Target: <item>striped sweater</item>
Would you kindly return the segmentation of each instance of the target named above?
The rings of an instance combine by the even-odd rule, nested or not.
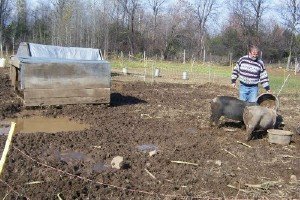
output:
[[[263,87],[267,90],[270,90],[269,81],[268,75],[263,62],[261,59],[255,60],[252,59],[247,55],[240,58],[237,63],[233,70],[231,78],[233,84],[234,83],[235,83],[238,78],[239,78],[240,83],[249,86],[257,86],[259,82],[260,83],[261,83]]]

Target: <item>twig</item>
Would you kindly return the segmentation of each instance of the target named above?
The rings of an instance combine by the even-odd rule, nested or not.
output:
[[[15,192],[14,188],[7,183],[1,179],[0,178],[0,182],[1,182],[7,186],[10,190],[11,191],[18,195],[19,197],[20,195],[16,190]],[[27,197],[27,199],[28,199],[28,198]]]
[[[44,181],[35,181],[31,182],[25,183],[25,185],[32,185],[37,184],[44,183]]]
[[[227,132],[235,132],[236,130],[235,129],[225,128],[223,129]]]
[[[2,172],[5,162],[6,158],[6,157],[8,153],[12,138],[12,137],[14,133],[16,123],[15,122],[11,122],[11,125],[9,133],[5,144],[5,148],[4,148],[0,162],[0,177]]]
[[[253,147],[245,143],[238,141],[236,142],[240,144],[241,144],[249,148],[251,148]]]
[[[149,119],[153,118],[148,114],[141,114],[141,118],[146,119],[148,119],[151,118]]]
[[[60,193],[58,193],[57,196],[59,200],[64,200],[60,197]]]
[[[300,159],[300,157],[297,157],[289,155],[279,155],[283,158],[293,158]]]
[[[149,176],[150,175],[153,179],[156,179],[156,177],[146,169],[145,170]]]
[[[268,181],[261,184],[245,184],[245,186],[254,188],[267,189],[271,186],[273,186],[282,182],[281,180],[277,181]]]
[[[250,193],[250,191],[238,188],[234,186],[229,184],[229,185],[226,186],[228,187],[239,190],[240,191],[247,193]]]
[[[238,157],[236,155],[225,149],[223,149],[224,151],[235,157]]]
[[[5,200],[8,195],[9,195],[10,191],[7,193],[6,194],[2,199],[3,200]]]
[[[92,146],[92,148],[102,149],[101,148],[103,147],[99,146]]]
[[[187,162],[181,161],[170,161],[173,163],[181,164],[185,164],[197,166],[199,165],[196,163]]]

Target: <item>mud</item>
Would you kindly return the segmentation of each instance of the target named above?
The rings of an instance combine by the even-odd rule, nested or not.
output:
[[[1,120],[9,118],[22,118],[38,116],[55,117],[66,117],[79,123],[89,124],[91,128],[81,131],[75,131],[52,133],[39,132],[14,135],[12,143],[0,180],[0,197],[7,199],[191,199],[195,198],[206,199],[253,198],[284,199],[300,199],[300,138],[298,134],[293,135],[291,144],[287,146],[269,144],[267,137],[263,136],[244,144],[247,132],[233,121],[222,119],[223,126],[221,129],[209,127],[210,100],[219,95],[229,95],[236,96],[237,91],[229,87],[210,84],[199,85],[133,82],[112,81],[111,105],[71,105],[56,107],[45,107],[25,109],[11,87],[5,69],[0,69],[0,113]],[[300,101],[291,95],[280,100],[280,110],[285,122],[285,130],[296,131],[300,120]],[[123,156],[129,166],[120,170],[111,168],[111,160],[117,156]],[[0,146],[2,152],[7,136],[0,134]],[[157,153],[150,156],[148,152],[154,149]]]
[[[78,131],[82,131],[89,128],[89,125],[71,121],[66,117],[62,118],[52,117],[46,117],[34,116],[36,117],[17,118],[9,119],[5,119],[4,123],[6,124],[10,122],[15,122],[16,124],[15,131],[19,133],[34,133],[38,132],[53,133],[61,132]]]

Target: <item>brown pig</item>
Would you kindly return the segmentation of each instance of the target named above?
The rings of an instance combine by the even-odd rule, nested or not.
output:
[[[282,124],[282,118],[281,116],[277,114],[276,110],[260,106],[250,106],[252,107],[247,107],[244,109],[243,116],[243,120],[246,126],[247,139],[245,140],[250,141],[253,137],[253,131],[258,130],[267,131],[265,130],[272,129],[278,127],[281,122]]]

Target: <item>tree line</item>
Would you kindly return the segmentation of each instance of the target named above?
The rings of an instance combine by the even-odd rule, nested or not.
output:
[[[264,60],[268,62],[294,61],[300,53],[300,37],[299,33],[300,15],[300,0],[197,0],[56,0],[45,1],[19,0],[0,0],[0,51],[15,51],[21,41],[53,45],[98,48],[107,55],[115,55],[121,52],[135,56],[142,56],[143,52],[147,52],[147,56],[156,56],[162,59],[178,59],[182,57],[182,51],[186,52],[187,59],[195,59],[207,61],[210,55],[222,57],[231,56],[234,60],[247,53],[248,44],[255,44],[261,47]]]

